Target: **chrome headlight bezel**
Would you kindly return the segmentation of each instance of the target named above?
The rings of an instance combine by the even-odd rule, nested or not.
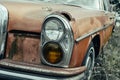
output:
[[[45,19],[44,21],[44,23],[47,19],[54,18],[56,18],[60,20],[64,25],[64,32],[63,36],[59,39],[57,40],[53,40],[47,39],[45,34],[44,33],[44,27],[43,25],[42,27],[41,36],[41,51],[42,51],[45,45],[46,44],[50,42],[53,42],[54,44],[54,42],[59,44],[62,49],[64,54],[63,53],[63,57],[62,61],[58,62],[60,63],[52,64],[50,63],[45,60],[43,56],[45,56],[43,54],[45,53],[41,52],[41,61],[45,64],[53,66],[62,67],[68,67],[70,62],[71,57],[74,44],[74,39],[73,32],[68,20],[62,15],[56,14],[50,14],[52,15],[48,15]],[[67,47],[64,46],[67,44]],[[43,24],[44,26],[44,24],[43,22]]]

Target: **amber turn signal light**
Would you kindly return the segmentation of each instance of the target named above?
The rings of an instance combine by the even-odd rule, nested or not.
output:
[[[63,52],[59,44],[55,43],[48,43],[44,46],[43,51],[43,56],[44,58],[48,63],[55,64],[59,63],[62,59],[63,57]]]

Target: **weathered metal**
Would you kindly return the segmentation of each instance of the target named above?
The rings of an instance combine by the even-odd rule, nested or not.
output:
[[[20,69],[24,71],[28,71],[36,73],[44,74],[48,75],[71,76],[79,74],[85,71],[87,67],[81,67],[82,62],[85,57],[88,47],[91,41],[98,35],[100,39],[100,44],[97,50],[101,50],[101,49],[106,43],[110,37],[114,26],[114,23],[113,14],[109,12],[110,13],[100,10],[102,11],[87,9],[81,8],[81,7],[58,4],[40,3],[25,2],[13,1],[7,1],[1,0],[0,3],[1,4],[6,7],[9,13],[8,27],[7,30],[8,35],[7,36],[6,45],[5,60],[0,60],[0,66],[4,67]],[[66,66],[69,68],[60,68],[47,66],[42,63],[40,57],[41,51],[41,40],[40,38],[42,25],[46,16],[47,16],[54,13],[55,14],[64,16],[65,20],[69,23],[72,29],[73,34],[74,38],[74,46],[72,51],[71,49],[70,59],[66,62],[70,65]]]
[[[40,35],[29,34],[25,33],[26,34],[22,33],[9,33],[8,36],[6,52],[6,58],[11,59],[15,61],[18,61],[32,63],[38,64],[42,63],[40,61],[40,39],[39,37]]]
[[[33,64],[25,63],[18,62],[9,60],[10,59],[4,59],[6,60],[1,60],[0,62],[0,66],[3,67],[5,67],[13,69],[18,69],[23,71],[35,73],[48,75],[57,76],[65,77],[66,76],[73,76],[81,73],[87,68],[84,66],[73,68],[59,68],[55,67],[57,68],[48,66],[41,65],[37,65]]]

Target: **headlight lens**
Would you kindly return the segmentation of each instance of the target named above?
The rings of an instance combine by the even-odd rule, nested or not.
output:
[[[51,40],[57,40],[61,39],[64,33],[64,25],[59,19],[55,18],[49,18],[45,21],[44,26],[44,30],[46,38],[50,39]]]
[[[54,64],[58,63],[62,60],[63,56],[63,52],[59,44],[55,43],[51,43],[53,42],[49,43],[51,42],[48,43],[46,44],[43,49],[43,54],[44,52],[43,56],[46,61],[52,64]]]

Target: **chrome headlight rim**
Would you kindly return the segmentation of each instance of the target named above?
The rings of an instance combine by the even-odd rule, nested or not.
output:
[[[64,52],[63,60],[60,62],[56,64],[52,64],[45,62],[42,55],[43,53],[41,55],[41,59],[42,63],[43,63],[50,66],[63,67],[69,67],[69,65],[71,58],[73,50],[74,44],[74,36],[72,28],[69,22],[66,18],[67,17],[62,16],[64,15],[58,14],[53,14],[55,13],[49,15],[45,18],[44,22],[47,18],[54,17],[56,17],[62,21],[64,23],[65,27],[65,31],[64,38],[60,40],[56,41],[55,42],[59,43],[62,48]],[[44,33],[43,28],[42,26],[41,37],[41,52],[44,46],[44,44],[46,44],[48,42],[53,41],[54,43],[54,40],[48,40],[44,38]],[[66,48],[62,46],[64,46],[63,42],[65,37],[66,37],[67,34],[69,36],[69,40],[71,41],[69,45],[69,48],[65,49],[63,48]]]
[[[63,21],[59,18],[54,16],[48,16],[50,17],[46,17],[45,21],[44,21],[42,29],[43,31],[42,32],[44,37],[49,41],[59,41],[63,39],[65,35],[64,36],[65,32],[65,25]],[[45,30],[45,26],[48,21],[52,21],[50,20],[55,20],[59,22],[60,23],[61,23],[63,30],[62,36],[59,38],[55,40],[50,39],[46,34]]]

